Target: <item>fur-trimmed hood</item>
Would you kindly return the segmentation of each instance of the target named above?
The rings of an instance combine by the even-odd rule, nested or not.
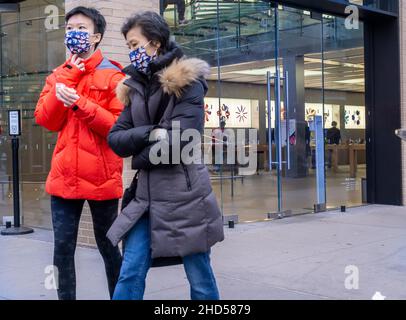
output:
[[[169,65],[158,72],[159,82],[164,92],[170,95],[174,95],[179,98],[182,94],[184,88],[196,81],[206,78],[210,73],[210,66],[203,60],[195,58],[189,58],[181,57],[183,58],[173,60]],[[117,85],[116,93],[118,98],[124,105],[128,105],[130,102],[130,88],[125,82],[132,77],[128,76]]]

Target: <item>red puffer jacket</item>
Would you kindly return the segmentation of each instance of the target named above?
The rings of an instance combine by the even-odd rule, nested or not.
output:
[[[107,141],[108,134],[124,107],[116,97],[115,90],[118,83],[124,77],[119,64],[104,58],[98,49],[91,57],[84,62],[86,70],[83,72],[75,66],[70,64],[70,59],[56,69],[48,77],[35,110],[35,119],[38,124],[52,131],[59,132],[57,144],[53,154],[51,170],[46,183],[46,190],[49,194],[67,199],[106,200],[121,198],[123,189],[122,184],[122,177],[123,161],[109,147]],[[76,103],[77,107],[67,108],[56,98],[55,83],[62,83],[71,88],[76,89],[80,98]]]

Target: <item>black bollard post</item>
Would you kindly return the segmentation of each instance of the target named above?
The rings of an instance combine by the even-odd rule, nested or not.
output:
[[[9,110],[9,135],[12,136],[12,156],[13,178],[13,196],[14,218],[14,227],[7,228],[1,231],[1,235],[7,236],[8,235],[19,235],[33,233],[33,229],[21,226],[20,205],[20,198],[19,187],[20,183],[19,172],[19,140],[18,136],[21,135],[21,125],[20,110]]]

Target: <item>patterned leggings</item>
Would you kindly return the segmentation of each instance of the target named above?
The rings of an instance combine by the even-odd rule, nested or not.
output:
[[[69,200],[54,196],[51,196],[51,206],[54,235],[54,266],[56,266],[58,271],[58,298],[61,300],[76,300],[76,278],[74,257],[75,253],[79,226],[80,219],[85,200]],[[104,261],[107,278],[110,297],[112,297],[120,272],[122,260],[121,254],[118,247],[113,247],[109,240],[107,239],[106,234],[117,216],[118,212],[118,199],[113,200],[101,201],[88,201],[92,216],[95,236],[97,245]]]

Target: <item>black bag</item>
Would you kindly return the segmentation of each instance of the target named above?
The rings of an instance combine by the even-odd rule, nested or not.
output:
[[[135,198],[137,185],[138,179],[138,175],[139,171],[137,171],[129,187],[125,189],[122,200],[121,209],[121,211]]]

